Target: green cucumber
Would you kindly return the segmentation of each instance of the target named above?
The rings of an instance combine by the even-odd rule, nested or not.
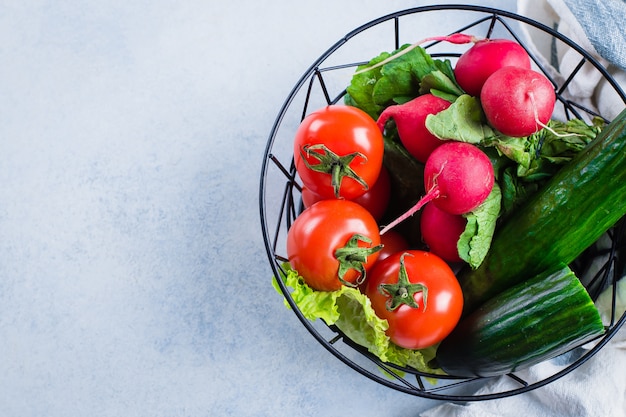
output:
[[[448,374],[462,377],[493,376],[517,371],[557,356],[603,333],[604,327],[597,309],[583,286],[569,267],[562,265],[554,271],[542,273],[495,296],[461,321],[449,336],[439,345],[436,355],[437,364]]]
[[[493,296],[527,278],[554,267],[560,263],[569,264],[626,214],[626,110],[624,110],[603,129],[589,145],[567,164],[562,167],[551,179],[501,225],[494,236],[489,253],[479,268],[473,270],[467,269],[461,272],[458,277],[464,293],[464,314],[468,313]]]

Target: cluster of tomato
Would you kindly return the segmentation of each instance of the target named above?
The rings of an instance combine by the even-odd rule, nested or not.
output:
[[[343,105],[331,105],[310,114],[302,121],[294,140],[295,165],[303,186],[302,197],[305,208],[297,217],[288,231],[287,242],[287,253],[290,264],[311,288],[320,291],[336,291],[344,285],[357,288],[369,298],[376,314],[389,323],[388,336],[396,345],[410,349],[419,349],[431,346],[443,340],[453,329],[461,316],[463,301],[462,292],[454,273],[447,262],[430,252],[412,249],[402,236],[391,230],[381,236],[379,222],[385,211],[391,194],[389,175],[383,165],[384,142],[381,130],[370,116],[357,108]]]

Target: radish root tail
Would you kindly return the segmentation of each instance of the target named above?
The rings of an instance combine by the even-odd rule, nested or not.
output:
[[[410,45],[401,51],[400,51],[384,60],[370,67],[364,68],[355,72],[354,75],[357,75],[382,66],[409,52],[426,42],[435,41],[444,41],[455,44],[462,44],[474,42],[478,42],[478,38],[474,37],[475,36],[460,33],[456,33],[448,36],[442,36],[428,37]]]
[[[536,125],[542,128],[547,130],[555,136],[558,137],[584,136],[576,133],[560,133],[551,128],[548,124],[543,123],[539,118],[536,104],[534,94],[533,92],[528,92],[529,99],[530,99],[534,115]],[[539,130],[541,129],[536,129]]]
[[[380,236],[384,234],[403,221],[410,217],[415,213],[421,209],[424,205],[433,200],[441,197],[440,190],[437,183],[437,179],[444,169],[447,163],[448,162],[444,162],[437,173],[433,175],[432,179],[432,184],[428,184],[429,188],[428,192],[412,207],[403,214],[384,227],[380,232]]]
[[[380,235],[384,234],[391,229],[408,218],[421,209],[424,205],[440,196],[440,191],[438,187],[434,185],[429,192],[425,195],[412,207],[403,214],[388,224],[380,231]]]

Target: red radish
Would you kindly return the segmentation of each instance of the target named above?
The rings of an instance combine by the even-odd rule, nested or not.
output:
[[[423,240],[429,248],[431,252],[445,260],[451,262],[458,262],[462,261],[458,252],[457,243],[467,224],[467,220],[461,215],[447,213],[439,208],[431,202],[424,206],[421,214],[420,223],[420,228]]]
[[[454,73],[458,83],[464,91],[473,96],[479,97],[483,85],[489,76],[499,69],[506,66],[511,66],[530,69],[531,65],[530,57],[524,48],[516,42],[506,39],[483,39],[475,42],[473,46],[460,56],[455,66]]]
[[[480,205],[488,196],[493,188],[494,180],[494,171],[490,160],[486,154],[477,147],[469,143],[454,141],[449,141],[435,149],[426,162],[424,170],[424,178],[426,193],[416,204],[405,213],[382,229],[381,235],[418,211],[427,203],[431,201],[441,209],[452,214],[463,214],[471,211]]]
[[[487,120],[494,128],[503,134],[514,137],[524,137],[534,133],[546,126],[554,110],[556,99],[554,87],[550,81],[542,74],[533,70],[514,67],[504,67],[492,74],[485,83],[481,92],[480,99]]]
[[[381,219],[387,210],[391,194],[391,179],[388,170],[382,165],[378,178],[372,187],[362,195],[352,200],[367,209],[378,222]]]
[[[399,105],[393,105],[386,108],[379,117],[377,123],[382,132],[385,128],[385,125],[389,119],[393,119],[397,128],[399,138],[407,151],[419,161],[424,163],[433,150],[444,142],[429,132],[425,125],[426,117],[430,114],[435,114],[449,107],[451,103],[446,100],[430,94],[424,94],[406,103]]]

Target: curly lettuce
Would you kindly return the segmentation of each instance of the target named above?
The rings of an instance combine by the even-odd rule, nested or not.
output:
[[[285,274],[280,277],[287,287],[291,288],[291,296],[306,319],[313,321],[321,319],[328,325],[335,325],[349,338],[354,342],[364,347],[383,361],[405,367],[410,367],[420,371],[436,374],[444,374],[441,370],[429,366],[429,362],[435,357],[436,347],[417,350],[404,349],[392,343],[385,333],[388,327],[387,321],[377,317],[368,298],[357,289],[344,286],[339,290],[328,292],[315,290],[308,286],[302,277],[286,263],[283,267]],[[281,293],[274,276],[273,284],[277,292]],[[285,306],[290,306],[285,299]]]

